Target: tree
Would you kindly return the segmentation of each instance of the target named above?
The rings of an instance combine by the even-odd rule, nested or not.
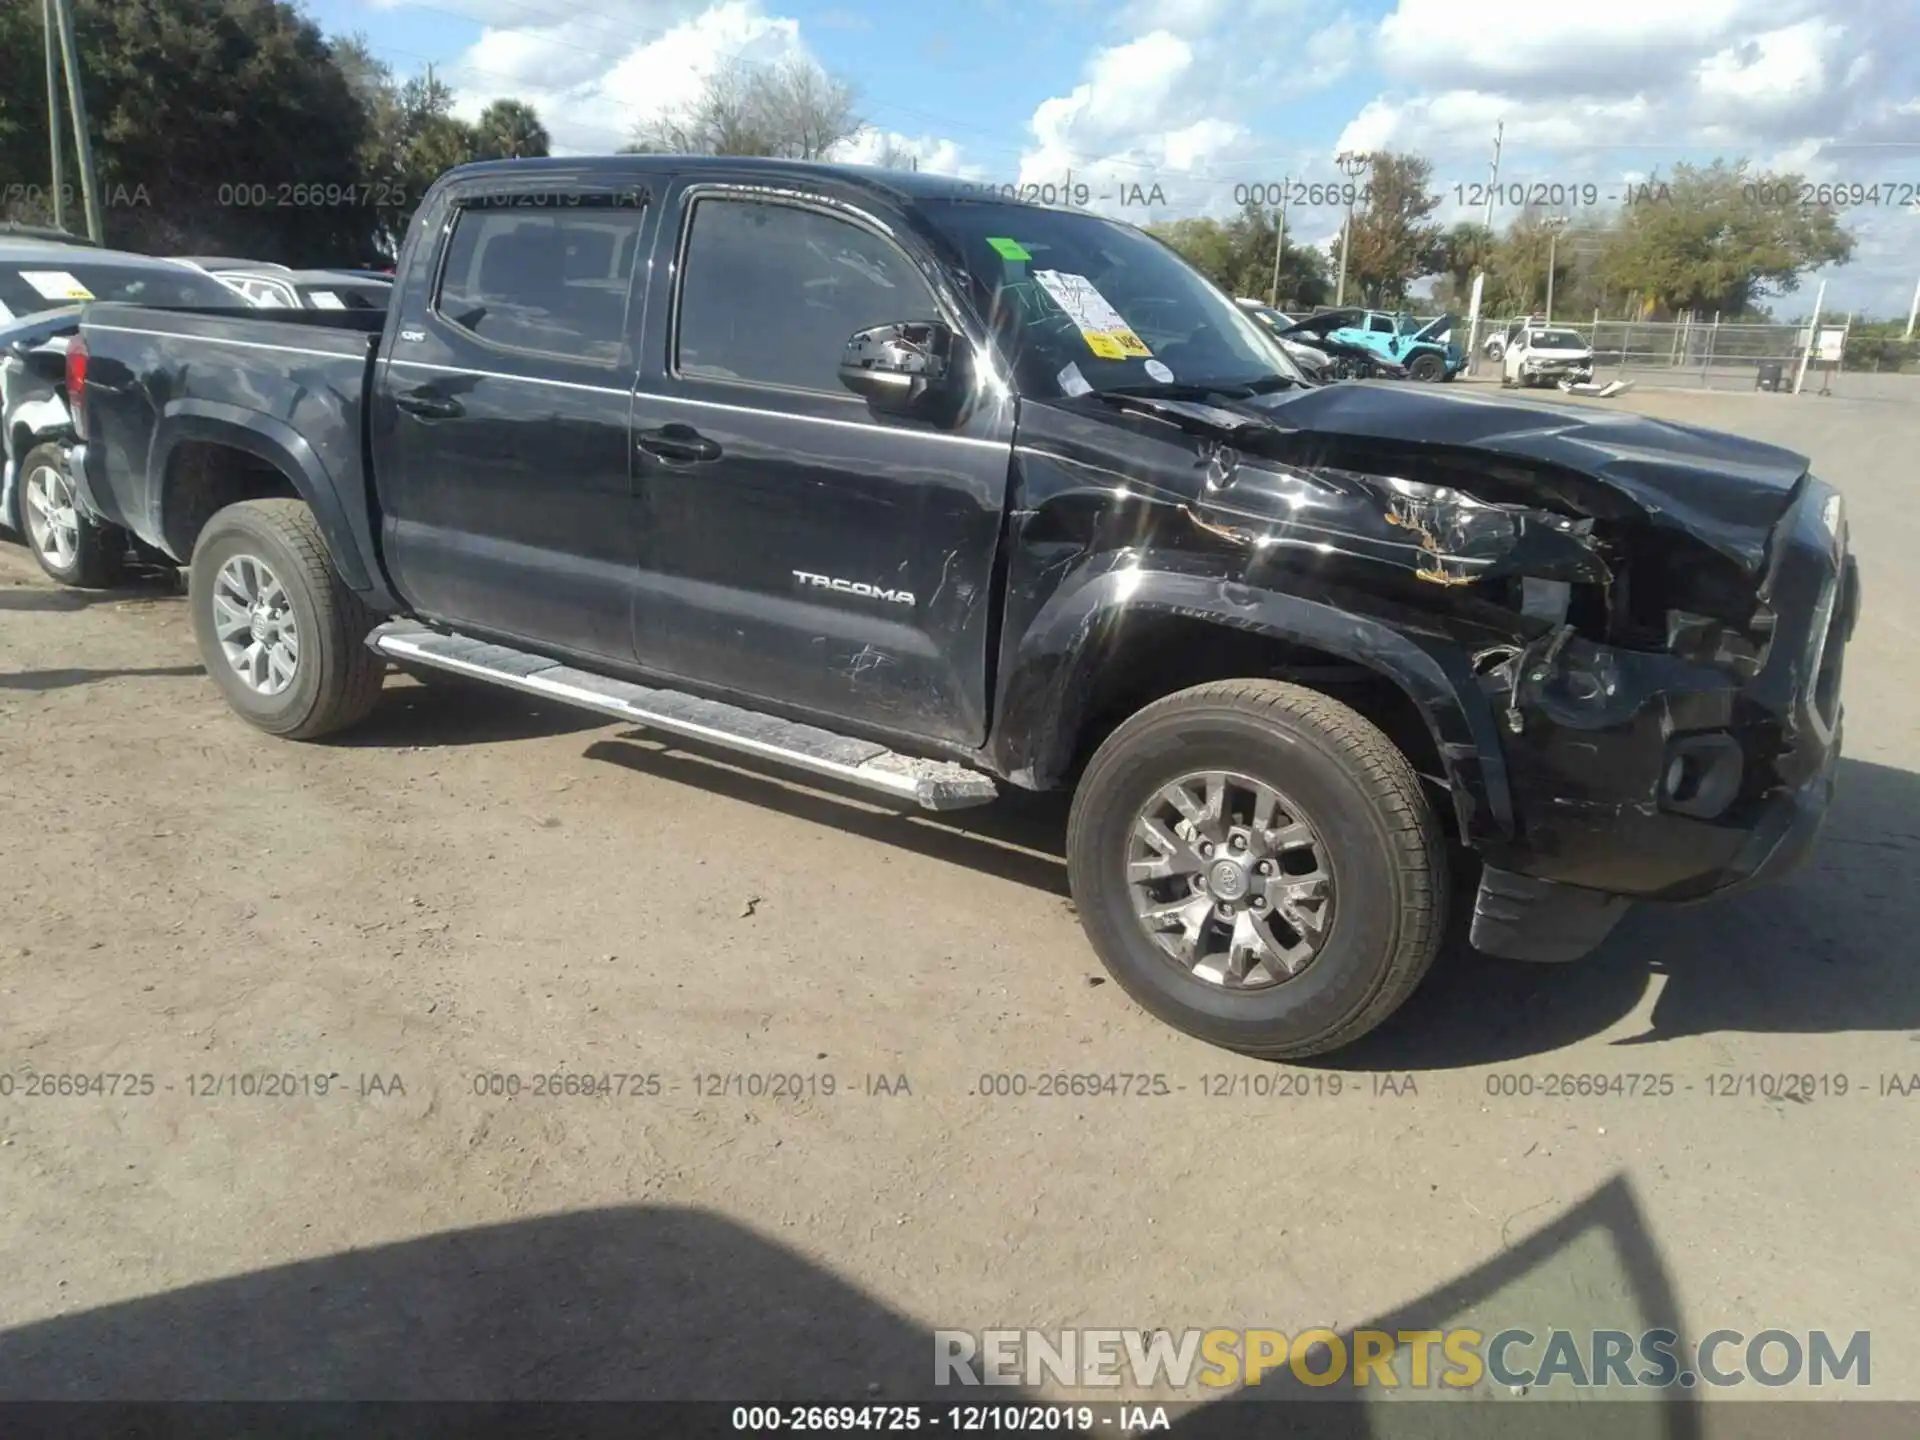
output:
[[[1147,227],[1148,231],[1176,251],[1192,266],[1222,288],[1231,289],[1241,264],[1234,252],[1233,238],[1225,225],[1214,218],[1181,218]]]
[[[758,67],[735,61],[714,71],[691,102],[637,127],[630,152],[771,156],[793,159],[820,159],[866,130],[865,122],[856,115],[855,90],[805,57],[793,57],[774,65]]]
[[[1269,213],[1251,204],[1230,222],[1206,218],[1181,219],[1148,227],[1151,232],[1175,249],[1192,265],[1232,295],[1265,298],[1274,284],[1274,262],[1278,231]],[[1279,302],[1313,308],[1323,303],[1329,290],[1325,257],[1319,251],[1289,242],[1281,261],[1278,294]]]
[[[476,158],[521,158],[547,156],[550,148],[550,138],[533,107],[516,99],[501,99],[493,102],[481,113],[474,127],[474,153]]]
[[[1437,287],[1436,295],[1444,304],[1463,305],[1470,294],[1473,277],[1487,269],[1498,248],[1498,238],[1492,229],[1477,222],[1463,221],[1455,224],[1439,238],[1434,268],[1442,277],[1442,287]],[[1490,303],[1492,297],[1483,294],[1483,304]]]
[[[291,4],[261,0],[74,0],[75,32],[108,243],[163,254],[218,250],[313,265],[359,258],[368,248],[375,220],[357,185],[367,116],[317,27]],[[38,7],[17,2],[0,7],[0,181],[47,186],[46,91]],[[69,185],[76,180],[71,144],[67,146]]]
[[[1670,181],[1649,185],[1645,197],[1624,208],[1608,241],[1601,268],[1609,289],[1643,295],[1651,309],[1673,313],[1688,310],[1736,315],[1749,313],[1763,295],[1792,293],[1806,272],[1849,260],[1855,242],[1832,207],[1801,205],[1801,176],[1751,172],[1745,163],[1716,160],[1709,166],[1677,165]]]
[[[1371,303],[1384,306],[1400,303],[1413,279],[1440,269],[1443,260],[1441,227],[1428,219],[1442,202],[1431,188],[1432,163],[1421,156],[1378,151],[1368,157],[1371,164],[1364,181],[1366,199],[1353,213],[1347,274],[1350,285],[1355,285]]]
[[[549,135],[533,106],[507,97],[491,102],[471,127],[454,117],[455,95],[431,69],[401,84],[373,53],[364,38],[357,34],[334,43],[334,57],[368,117],[368,130],[358,160],[365,185],[376,205],[380,249],[393,255],[429,185],[446,169],[477,159],[540,156],[549,153]]]

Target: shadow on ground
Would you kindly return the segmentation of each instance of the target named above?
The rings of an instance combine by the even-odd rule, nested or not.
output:
[[[1549,1053],[1612,1028],[1641,1004],[1652,983],[1662,987],[1644,1031],[1613,1041],[1621,1047],[1714,1032],[1841,1034],[1854,1031],[1920,1031],[1920,969],[1907,958],[1920,928],[1920,889],[1907,878],[1920,854],[1920,775],[1868,762],[1843,759],[1834,806],[1812,858],[1789,880],[1698,905],[1638,907],[1598,952],[1570,965],[1550,966],[1497,960],[1474,952],[1463,943],[1472,888],[1456,898],[1453,941],[1416,995],[1379,1030],[1326,1062],[1341,1068],[1439,1069],[1489,1064]],[[1011,793],[993,806],[938,815],[902,814],[795,785],[680,745],[662,746],[638,734],[591,744],[589,756],[1067,897],[1063,852],[1067,809],[1064,797]]]
[[[615,722],[578,708],[542,701],[486,683],[437,672],[423,678],[403,671],[400,679],[389,677],[376,710],[365,722],[320,743],[347,748],[434,748],[525,740],[605,728]]]
[[[241,1275],[0,1331],[0,1400],[548,1402],[699,1399],[736,1404],[1013,1404],[1031,1396],[1018,1387],[937,1386],[933,1332],[782,1245],[709,1212],[624,1206],[456,1231]],[[1617,1178],[1466,1275],[1355,1329],[1393,1332],[1471,1325],[1489,1336],[1511,1324],[1681,1332],[1677,1301],[1628,1183]],[[1497,1403],[1508,1387],[1488,1378],[1460,1392],[1481,1404],[1355,1403],[1353,1388],[1310,1389],[1288,1377],[1176,1415],[1172,1434],[1198,1436],[1278,1433],[1390,1440],[1405,1435],[1569,1434],[1555,1405]],[[417,1410],[284,1412],[256,1433],[460,1435],[481,1433],[490,1413],[445,1406]],[[669,1433],[647,1425],[647,1411],[516,1411],[512,1434]],[[1608,1437],[1684,1440],[1698,1432],[1682,1404],[1609,1405]],[[1236,1255],[1235,1265],[1272,1265],[1276,1314],[1252,1321],[1295,1335],[1314,1319],[1285,1312],[1292,1284],[1283,1256],[1262,1257],[1257,1248]],[[1078,1389],[1073,1403],[1111,1402],[1137,1389]],[[168,1433],[220,1432],[219,1416],[203,1413]],[[1336,1396],[1347,1403],[1298,1403],[1260,1418],[1247,1402],[1325,1401]],[[1539,1365],[1544,1352],[1516,1347],[1502,1354],[1514,1367]],[[977,1315],[949,1322],[968,1331],[1008,1321]],[[1402,1347],[1390,1362],[1405,1386],[1410,1352]],[[30,1413],[10,1416],[12,1434],[25,1434]],[[1456,1367],[1435,1351],[1432,1374]],[[710,1418],[715,1432],[731,1426],[725,1411]],[[42,1412],[72,1422],[74,1410]],[[1350,1354],[1353,1329],[1337,1341]]]
[[[830,782],[796,772],[792,784],[765,769],[741,769],[722,754],[697,751],[677,740],[669,747],[641,730],[592,744],[586,756],[720,795],[1065,897],[1070,893],[1062,853],[1068,805],[1065,796],[1010,792],[993,805],[943,813],[892,810],[868,796],[845,796],[813,788]]]
[[[1341,1066],[1425,1069],[1484,1064],[1548,1052],[1611,1028],[1641,1005],[1651,984],[1661,987],[1643,1027],[1613,1039],[1623,1066],[1633,1065],[1635,1047],[1686,1036],[1720,1033],[1843,1034],[1860,1031],[1920,1033],[1920,967],[1912,963],[1913,936],[1920,933],[1920,889],[1910,878],[1920,854],[1920,775],[1849,758],[1841,763],[1835,802],[1812,855],[1798,872],[1781,882],[1690,906],[1642,906],[1629,913],[1599,952],[1567,966],[1543,966],[1495,960],[1455,946],[1401,1011],[1378,1030],[1336,1058]]]
[[[58,669],[0,674],[0,689],[36,693],[75,687],[110,679],[202,676],[206,673],[202,666],[196,664],[164,667],[119,669]]]
[[[167,570],[141,570],[128,577],[127,583],[110,589],[85,590],[60,587],[49,581],[42,584],[14,584],[0,589],[0,612],[68,613],[105,605],[116,605],[131,602],[182,602],[185,598],[175,571]]]

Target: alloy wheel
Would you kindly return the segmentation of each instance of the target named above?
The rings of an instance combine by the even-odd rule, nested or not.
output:
[[[241,554],[230,557],[217,573],[211,596],[214,632],[229,663],[247,687],[265,698],[279,695],[293,683],[299,664],[299,635],[289,595],[270,567],[256,556]]]
[[[34,547],[52,568],[64,571],[72,569],[78,556],[81,521],[71,481],[52,465],[40,464],[28,473],[23,489],[27,523]]]
[[[1332,929],[1335,881],[1322,839],[1298,807],[1270,785],[1242,774],[1210,770],[1190,773],[1161,788],[1140,808],[1130,829],[1125,857],[1130,895],[1138,922],[1171,961],[1197,978],[1234,990],[1265,989],[1297,976],[1317,957]]]

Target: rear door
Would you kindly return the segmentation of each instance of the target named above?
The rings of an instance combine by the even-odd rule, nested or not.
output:
[[[401,285],[373,407],[375,469],[389,566],[404,599],[428,617],[565,652],[632,663],[631,607],[636,558],[631,509],[628,409],[635,368],[630,319],[637,324],[634,273],[649,215],[644,192],[557,184],[548,175],[537,190],[487,177],[450,191],[418,233],[443,237],[440,246],[422,244]]]
[[[650,669],[856,725],[967,745],[984,741],[988,719],[987,652],[994,567],[1011,457],[1013,402],[1007,390],[978,389],[976,403],[947,425],[881,414],[840,385],[836,367],[854,330],[894,321],[945,320],[959,329],[969,357],[968,323],[930,284],[933,262],[899,223],[850,202],[797,194],[792,184],[703,183],[689,176],[669,200],[646,327],[633,412],[641,557],[635,622],[642,662]]]

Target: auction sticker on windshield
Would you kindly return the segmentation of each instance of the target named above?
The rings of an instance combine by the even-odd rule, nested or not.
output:
[[[1032,276],[1074,322],[1093,354],[1108,359],[1151,358],[1152,352],[1094,285],[1085,276],[1043,269]]]
[[[19,274],[20,278],[44,298],[51,300],[94,300],[93,294],[70,272],[21,270]]]

